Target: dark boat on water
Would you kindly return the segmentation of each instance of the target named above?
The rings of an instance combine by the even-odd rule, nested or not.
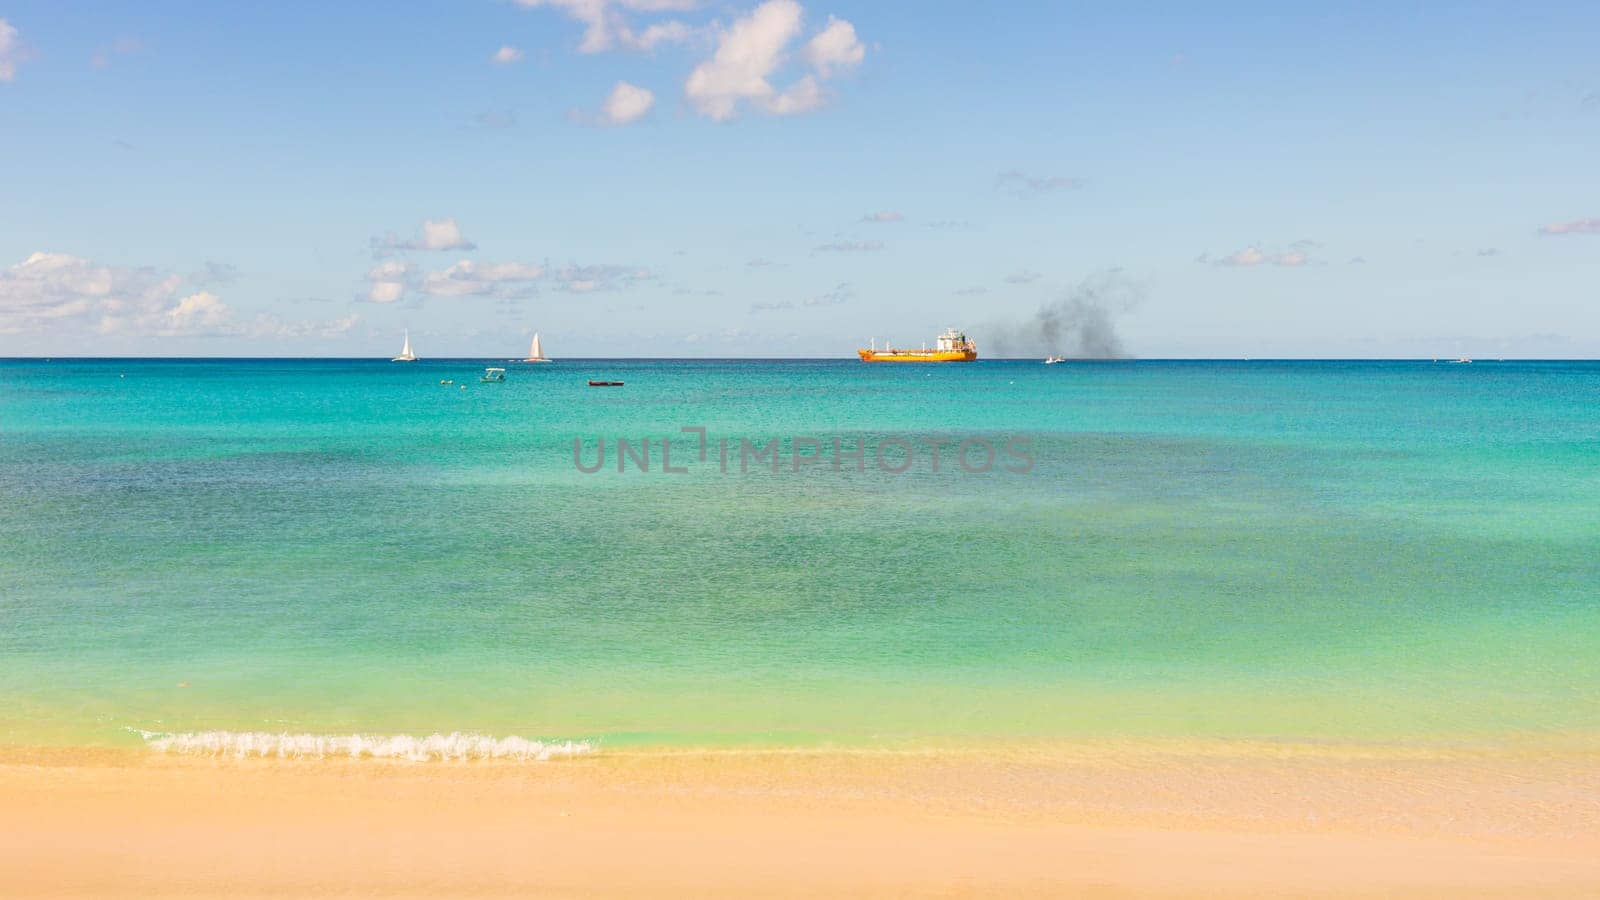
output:
[[[624,381],[588,380],[588,385],[592,387],[619,387],[624,385]]]

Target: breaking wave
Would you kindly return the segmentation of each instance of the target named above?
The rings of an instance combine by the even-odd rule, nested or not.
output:
[[[539,761],[582,755],[595,749],[589,741],[542,741],[513,736],[499,738],[471,733],[434,734],[423,737],[408,735],[332,735],[215,731],[188,733],[168,733],[137,731],[152,750],[185,755],[245,758],[319,759],[344,757],[422,761],[477,760]]]

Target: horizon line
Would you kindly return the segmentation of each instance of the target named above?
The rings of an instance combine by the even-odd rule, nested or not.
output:
[[[1204,362],[1405,362],[1452,363],[1462,360],[1473,363],[1516,362],[1600,362],[1600,357],[1448,357],[1373,356],[1368,357],[1261,356],[1176,356],[1172,357],[1067,357],[1063,362],[1074,363]],[[323,361],[389,363],[395,360],[380,356],[98,356],[32,355],[28,356],[0,356],[0,362],[17,361]],[[816,362],[863,363],[856,358],[839,356],[813,357],[794,356],[660,357],[628,356],[573,356],[549,359],[544,365],[565,362]],[[496,356],[439,356],[420,358],[409,362],[472,362],[493,361],[523,363],[525,359]],[[991,362],[1040,362],[1037,356],[993,357],[962,361],[960,365]],[[926,363],[921,365],[940,365],[944,363]]]

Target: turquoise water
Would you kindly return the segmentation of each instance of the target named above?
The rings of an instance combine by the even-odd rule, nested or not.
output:
[[[637,744],[891,744],[1128,735],[1387,740],[1586,733],[1600,729],[1600,363],[1157,362],[890,367],[846,362],[571,361],[510,368],[506,384],[478,384],[483,361],[56,361],[0,361],[0,743],[116,744],[139,740],[130,730],[418,734],[454,731]],[[1025,439],[1032,470],[964,471],[947,457],[932,472],[927,441]],[[791,464],[795,435],[866,442],[865,467]],[[781,440],[782,470],[738,471],[738,438]],[[651,472],[615,469],[615,438],[652,438]],[[880,471],[871,448],[900,437],[917,451],[904,475]],[[610,465],[591,475],[574,467],[574,437],[590,465],[604,436]],[[680,474],[660,472],[659,438],[670,435]],[[684,426],[706,427],[712,443],[705,463]],[[717,464],[719,437],[735,441],[728,473]],[[587,378],[622,378],[624,388],[587,388]]]

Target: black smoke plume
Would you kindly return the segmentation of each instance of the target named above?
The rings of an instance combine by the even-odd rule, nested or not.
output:
[[[1012,358],[1056,356],[1078,359],[1122,359],[1130,357],[1117,330],[1117,319],[1140,304],[1145,294],[1144,288],[1116,271],[1088,277],[1062,297],[1046,304],[1026,321],[998,323],[988,327],[978,336],[985,344],[985,356]]]

